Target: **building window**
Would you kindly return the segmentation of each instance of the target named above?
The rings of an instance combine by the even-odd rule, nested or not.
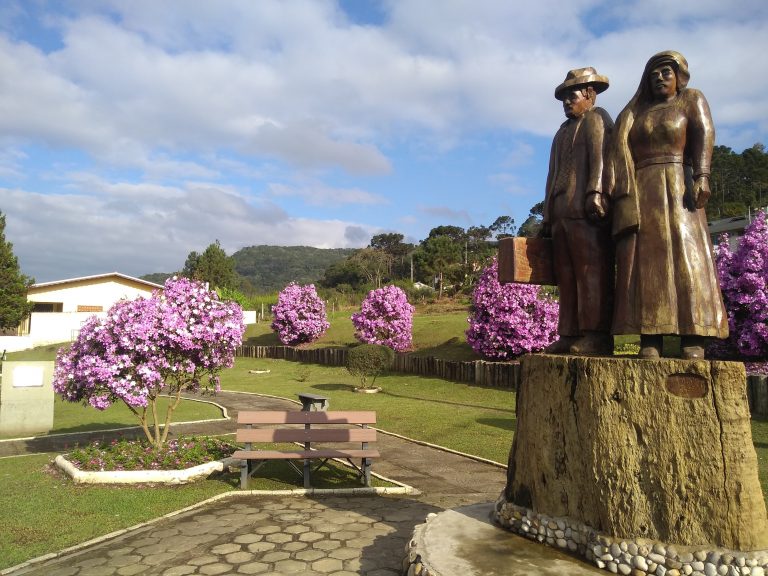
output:
[[[63,312],[63,303],[59,302],[34,302],[33,312]]]

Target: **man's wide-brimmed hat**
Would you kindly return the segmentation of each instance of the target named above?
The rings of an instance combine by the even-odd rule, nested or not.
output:
[[[586,67],[569,71],[564,82],[559,85],[555,90],[555,98],[562,101],[562,96],[565,91],[576,87],[592,85],[596,93],[600,93],[606,90],[609,86],[609,82],[607,77],[597,74],[597,71],[592,67]]]

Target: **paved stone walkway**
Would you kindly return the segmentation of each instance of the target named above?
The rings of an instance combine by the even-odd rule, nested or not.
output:
[[[331,496],[322,498],[292,497],[271,498],[251,497],[230,498],[152,525],[73,554],[12,573],[44,576],[127,576],[140,574],[169,576],[235,574],[370,576],[395,576],[400,573],[405,547],[415,525],[423,521],[428,513],[439,509],[410,498]]]
[[[417,488],[422,493],[417,496],[352,496],[276,497],[236,494],[135,530],[118,537],[15,571],[12,575],[67,576],[128,576],[138,574],[170,576],[232,574],[362,576],[395,576],[400,574],[405,548],[415,526],[423,522],[428,514],[459,506],[495,500],[505,483],[505,472],[503,468],[382,434],[377,443],[382,456],[374,464],[374,471]],[[216,401],[227,407],[233,420],[175,427],[174,433],[221,433],[234,431],[236,411],[240,409],[293,409],[296,405],[283,400],[226,392],[217,395]],[[73,436],[0,443],[0,455],[62,450],[75,442]]]

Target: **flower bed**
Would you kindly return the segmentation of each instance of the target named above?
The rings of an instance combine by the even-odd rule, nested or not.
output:
[[[67,459],[80,470],[87,471],[159,470],[171,470],[185,468],[228,457],[238,448],[235,444],[218,438],[192,437],[173,439],[157,448],[153,447],[146,442],[122,439],[105,443],[95,442],[83,447],[78,447],[70,452]]]
[[[229,458],[236,448],[233,443],[211,437],[191,437],[172,440],[156,449],[145,442],[121,439],[105,444],[95,442],[84,447],[76,448],[66,456],[58,456],[54,462],[77,483],[139,483],[182,484],[204,478],[235,463],[235,459]]]

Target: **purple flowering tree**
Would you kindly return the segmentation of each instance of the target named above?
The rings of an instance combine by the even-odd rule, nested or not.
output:
[[[362,303],[360,312],[353,314],[351,318],[355,329],[355,337],[363,343],[384,345],[396,351],[401,352],[409,350],[412,345],[412,321],[415,308],[407,302],[407,297],[404,291],[398,287],[391,285],[370,291]]]
[[[558,303],[552,298],[541,294],[541,287],[536,285],[516,284],[499,284],[497,277],[498,265],[495,258],[491,265],[484,270],[473,292],[471,314],[469,321],[470,326],[466,333],[468,342],[476,353],[488,359],[505,360],[529,352],[541,350],[557,339]]]
[[[327,320],[325,304],[319,297],[313,284],[301,286],[292,282],[285,287],[279,294],[277,304],[272,308],[273,315],[272,330],[276,332],[281,342],[292,346],[312,342],[322,336],[330,326]]]
[[[219,301],[217,295],[199,282],[174,277],[166,281],[164,291],[155,291],[151,297],[120,301],[111,307],[104,318],[93,316],[83,325],[77,338],[69,349],[62,348],[58,351],[53,381],[54,390],[68,401],[86,403],[102,411],[113,403],[121,401],[136,415],[149,442],[157,448],[166,441],[173,412],[180,402],[182,391],[216,391],[220,388],[218,375],[222,368],[233,366],[235,349],[241,344],[245,327],[241,308],[235,303]],[[161,393],[171,396],[162,426],[159,418],[157,400]]]
[[[730,334],[728,340],[715,342],[708,351],[712,356],[724,358],[737,358],[748,361],[764,361],[768,356],[768,229],[765,212],[759,211],[752,222],[747,226],[736,251],[732,253],[729,247],[727,235],[721,235],[716,251],[716,261],[724,302],[727,310]]]

